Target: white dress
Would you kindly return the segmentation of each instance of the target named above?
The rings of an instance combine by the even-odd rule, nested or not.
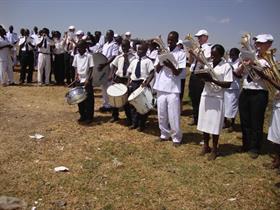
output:
[[[276,97],[273,105],[272,112],[272,116],[271,121],[268,132],[268,137],[266,138],[274,143],[279,144],[280,144],[280,93],[278,90],[278,97]]]
[[[219,135],[222,129],[224,120],[224,88],[221,88],[220,91],[216,92],[213,89],[210,82],[205,82],[205,84],[201,97],[199,109],[199,113],[197,129],[203,132],[216,135]],[[229,64],[224,61],[222,61],[213,69],[216,76],[219,81],[229,82],[233,82],[233,76],[231,68]]]
[[[233,74],[233,81],[230,88],[226,89],[224,95],[225,113],[225,117],[228,118],[235,118],[238,111],[238,100],[240,92],[240,79],[236,77]],[[235,62],[229,64],[233,65],[232,66],[234,71],[238,68],[239,60],[238,58]]]

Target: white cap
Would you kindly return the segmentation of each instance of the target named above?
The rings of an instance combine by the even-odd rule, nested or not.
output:
[[[199,30],[195,35],[197,37],[204,35],[208,36],[208,34],[207,30],[201,29],[203,30]]]
[[[118,34],[114,34],[114,38],[118,37],[119,35]]]
[[[267,36],[266,34],[260,34],[254,37],[255,42],[264,43],[268,41]]]
[[[182,40],[178,40],[177,45],[182,44],[183,44],[183,41]]]
[[[125,33],[126,36],[130,36],[131,35],[131,31],[130,33],[129,31]]]
[[[272,41],[273,43],[274,39],[273,36],[270,34],[266,34],[266,38],[268,41]]]
[[[76,33],[76,35],[84,35],[84,32],[82,30],[78,30]]]
[[[72,30],[75,29],[75,26],[72,25],[68,27],[68,30]]]

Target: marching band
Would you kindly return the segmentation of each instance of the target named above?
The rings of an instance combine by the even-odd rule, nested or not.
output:
[[[70,26],[62,38],[60,31],[50,31],[46,27],[31,36],[28,29],[22,29],[20,38],[14,33],[11,25],[8,35],[3,27],[0,27],[0,82],[2,86],[15,85],[12,73],[18,58],[21,66],[19,84],[32,83],[34,66],[37,65],[37,85],[50,85],[53,72],[57,85],[84,86],[88,96],[82,101],[77,100],[80,116],[79,123],[90,124],[93,120],[94,100],[93,87],[102,86],[103,105],[98,109],[102,112],[112,112],[111,123],[118,121],[120,108],[109,101],[119,100],[117,85],[114,90],[118,94],[111,94],[108,88],[115,84],[123,84],[128,90],[120,94],[124,111],[126,115],[127,125],[131,129],[136,129],[140,132],[145,131],[145,123],[148,117],[151,107],[155,106],[156,101],[159,128],[160,132],[159,141],[168,141],[171,137],[174,147],[180,146],[183,140],[180,122],[182,95],[185,86],[186,70],[190,69],[189,93],[193,110],[193,121],[190,125],[197,125],[197,129],[202,132],[204,142],[201,155],[210,154],[208,160],[214,160],[218,155],[218,140],[223,127],[229,126],[231,131],[234,129],[234,120],[239,109],[242,134],[242,148],[244,152],[248,152],[252,158],[257,158],[262,145],[264,117],[269,98],[269,92],[273,92],[277,89],[273,106],[273,112],[268,134],[268,139],[277,145],[277,154],[273,163],[275,167],[280,167],[280,111],[279,107],[280,73],[279,65],[275,62],[268,61],[266,55],[271,48],[273,41],[272,34],[263,34],[253,37],[254,44],[250,36],[243,37],[248,45],[230,49],[229,54],[230,59],[225,58],[226,51],[222,45],[218,44],[213,45],[208,42],[209,32],[203,28],[195,34],[195,40],[189,36],[184,40],[179,40],[179,32],[171,31],[168,35],[166,48],[160,36],[149,40],[131,39],[131,33],[127,32],[122,36],[116,35],[113,30],[107,30],[105,37],[98,30],[92,35],[89,31],[86,35],[82,30],[76,31],[75,26]],[[212,135],[213,147],[209,147],[210,135]],[[72,96],[78,99],[79,95]],[[16,51],[18,56],[14,56]]]

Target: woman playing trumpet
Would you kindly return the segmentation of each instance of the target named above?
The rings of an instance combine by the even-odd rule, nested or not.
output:
[[[233,80],[232,70],[230,65],[224,61],[223,57],[225,52],[224,47],[216,43],[211,49],[211,54],[212,62],[211,64],[213,68],[212,70],[215,75],[217,79],[212,78],[210,74],[198,74],[201,78],[205,80],[205,83],[200,102],[197,129],[203,132],[203,137],[204,143],[201,155],[204,155],[211,152],[210,157],[209,155],[208,160],[213,160],[217,158],[218,152],[218,144],[219,136],[223,126],[224,116],[224,89],[229,88]],[[219,92],[213,90],[212,85],[213,83],[221,88]],[[212,134],[213,144],[213,149],[209,147],[210,134]]]

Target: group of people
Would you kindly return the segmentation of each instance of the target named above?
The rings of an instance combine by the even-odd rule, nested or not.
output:
[[[15,35],[9,36],[2,27],[0,31],[0,76],[0,81],[4,82],[4,73],[7,72],[9,82],[13,85],[13,78],[7,69],[9,65],[4,64],[3,50],[13,50],[18,43],[21,67],[20,78],[20,83],[24,83],[27,71],[27,82],[32,82],[32,74],[34,65],[37,61],[38,71],[38,84],[49,84],[51,68],[53,62],[55,79],[58,84],[71,83],[85,87],[87,92],[87,99],[79,103],[80,123],[90,124],[93,120],[94,95],[93,68],[96,67],[97,71],[101,71],[107,66],[111,67],[106,82],[101,85],[102,91],[103,104],[100,108],[101,112],[112,111],[111,123],[119,120],[119,109],[110,105],[106,89],[113,83],[122,83],[128,87],[128,96],[139,87],[151,88],[157,100],[157,111],[160,134],[159,141],[166,141],[171,138],[174,146],[179,147],[182,142],[182,132],[180,122],[182,100],[185,86],[187,67],[190,69],[189,92],[193,110],[193,121],[189,125],[197,125],[197,129],[202,132],[204,142],[201,155],[209,153],[208,160],[214,160],[218,155],[218,142],[222,129],[226,126],[231,131],[235,128],[234,121],[239,109],[242,133],[242,150],[249,153],[252,158],[257,158],[260,152],[263,135],[264,114],[268,103],[268,84],[280,91],[280,84],[269,77],[264,72],[273,66],[262,56],[271,48],[273,37],[269,34],[261,34],[254,37],[255,53],[255,60],[249,59],[241,59],[239,48],[230,48],[228,60],[226,59],[224,46],[217,44],[211,45],[208,41],[209,35],[207,30],[201,29],[195,34],[196,40],[191,47],[180,40],[178,32],[172,31],[168,34],[167,41],[168,47],[163,46],[160,38],[148,40],[131,40],[131,32],[126,32],[123,37],[116,34],[109,29],[104,37],[97,31],[94,36],[90,33],[85,34],[80,30],[76,31],[74,26],[70,26],[62,38],[59,31],[53,31],[51,37],[47,28],[41,29],[36,37],[29,36],[29,31],[23,28],[21,36],[18,41]],[[277,154],[272,167],[280,167],[280,94],[277,90],[267,139],[277,144]],[[148,114],[141,114],[130,104],[126,103],[123,108],[125,112],[127,124],[130,129],[137,129],[141,132],[145,130],[145,126]],[[107,58],[107,62],[96,66],[92,59],[94,53],[101,53]],[[173,59],[164,59],[164,54],[169,54]],[[211,135],[213,143],[212,149],[209,144]],[[251,78],[253,74],[258,76],[255,78]],[[28,65],[30,70],[25,70]]]

